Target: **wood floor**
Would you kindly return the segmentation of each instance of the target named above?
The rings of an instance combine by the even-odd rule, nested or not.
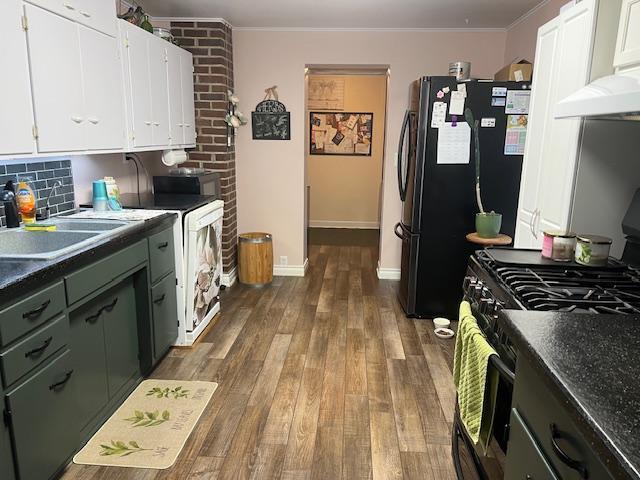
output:
[[[435,338],[430,322],[405,318],[394,293],[395,282],[378,281],[375,271],[377,247],[314,245],[309,246],[310,270],[305,278],[277,277],[269,288],[255,289],[238,285],[224,292],[222,311],[216,324],[193,349],[173,349],[154,372],[154,378],[206,380],[220,383],[216,393],[173,468],[162,471],[80,466],[70,465],[63,479],[314,479],[455,479],[450,452],[450,436],[455,397],[450,365],[453,342]]]

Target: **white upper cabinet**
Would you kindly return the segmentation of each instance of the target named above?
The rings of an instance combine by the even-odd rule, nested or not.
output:
[[[79,36],[77,24],[67,19],[43,9],[27,4],[24,9],[28,20],[28,31],[29,55],[35,118],[38,129],[38,151],[44,153],[77,151],[86,149],[86,138],[85,131],[86,119],[83,96],[82,71]]]
[[[122,81],[120,70],[120,63],[116,46],[115,39],[100,32],[86,27],[79,26],[83,75],[86,121],[87,148],[93,150],[104,150],[123,149],[125,144],[124,107]]]
[[[168,42],[152,36],[148,40],[150,79],[151,77],[150,89],[152,105],[152,133],[153,145],[160,146],[166,146],[170,144],[169,111],[169,97],[167,67],[167,59],[166,48]]]
[[[22,0],[1,0],[0,5],[0,31],[4,37],[0,45],[0,56],[3,72],[0,77],[0,155],[7,155],[30,154],[34,152],[35,146],[33,135],[33,122],[26,38],[21,22],[22,12]]]
[[[184,126],[182,105],[183,101],[182,94],[181,52],[182,50],[175,46],[171,45],[167,49],[167,63],[168,77],[169,99],[170,135],[171,145],[181,145],[186,143],[184,139]]]
[[[614,64],[617,68],[625,68],[635,66],[640,66],[640,0],[623,0],[617,40]]]
[[[117,17],[115,1],[109,0],[25,0],[30,3],[38,6],[69,19],[75,21],[112,36],[116,36],[116,19]]]
[[[591,60],[597,0],[586,0],[563,11],[560,16],[541,27],[538,34],[531,102],[521,184],[515,246],[519,248],[541,248],[544,230],[564,230],[568,228],[575,167],[578,155],[578,143],[582,121],[578,119],[555,119],[553,109],[557,101],[584,86],[589,80],[589,67]]]
[[[127,22],[120,22],[121,32],[121,43],[124,47],[122,57],[125,80],[125,95],[127,108],[128,128],[128,136],[132,147],[147,147],[153,145],[152,129],[153,124],[152,103],[150,91],[151,79],[149,65],[149,55],[147,33],[141,29]]]
[[[121,20],[119,24],[125,91],[129,145],[130,149],[144,149],[175,148],[195,145],[195,116],[192,55],[187,51],[179,48],[139,28]]]
[[[193,65],[193,58],[190,52],[181,49],[180,53],[181,63],[182,87],[182,96],[184,131],[184,143],[187,145],[195,145],[196,141],[195,109],[194,90]]]

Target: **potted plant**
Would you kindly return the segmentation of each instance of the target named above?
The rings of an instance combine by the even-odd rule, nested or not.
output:
[[[476,178],[475,186],[476,198],[479,211],[476,215],[475,222],[477,234],[482,238],[496,238],[499,234],[502,221],[502,215],[493,211],[489,212],[485,212],[481,198],[480,177],[480,152],[479,129],[479,121],[474,118],[471,108],[465,108],[465,119],[472,130],[474,139],[475,164]]]

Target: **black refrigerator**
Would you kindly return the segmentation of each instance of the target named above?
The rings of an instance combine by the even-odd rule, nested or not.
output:
[[[522,103],[530,89],[529,82],[456,81],[455,77],[423,77],[410,85],[409,105],[404,118],[398,150],[398,188],[403,205],[401,221],[395,226],[395,233],[402,240],[401,275],[398,296],[406,314],[411,317],[430,318],[441,316],[456,318],[459,304],[462,297],[461,288],[469,255],[480,247],[466,241],[466,235],[475,231],[475,215],[478,211],[475,194],[475,156],[471,134],[468,163],[443,163],[443,157],[438,161],[439,122],[445,121],[450,126],[466,122],[463,115],[451,116],[451,102],[455,91],[466,89],[465,108],[470,108],[476,119],[480,120],[481,190],[485,210],[503,214],[501,233],[514,237],[523,157],[517,145],[522,128],[514,129],[509,142],[509,155],[505,154],[508,120],[514,121],[509,112],[522,122],[522,114],[512,112],[525,110]],[[446,117],[442,117],[442,103],[446,103]],[[442,102],[438,106],[434,120],[434,102]],[[459,100],[453,112],[460,109]]]

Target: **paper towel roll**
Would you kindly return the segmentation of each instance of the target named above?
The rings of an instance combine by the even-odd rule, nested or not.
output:
[[[164,150],[162,156],[162,163],[167,166],[175,166],[185,162],[189,159],[185,150]]]

